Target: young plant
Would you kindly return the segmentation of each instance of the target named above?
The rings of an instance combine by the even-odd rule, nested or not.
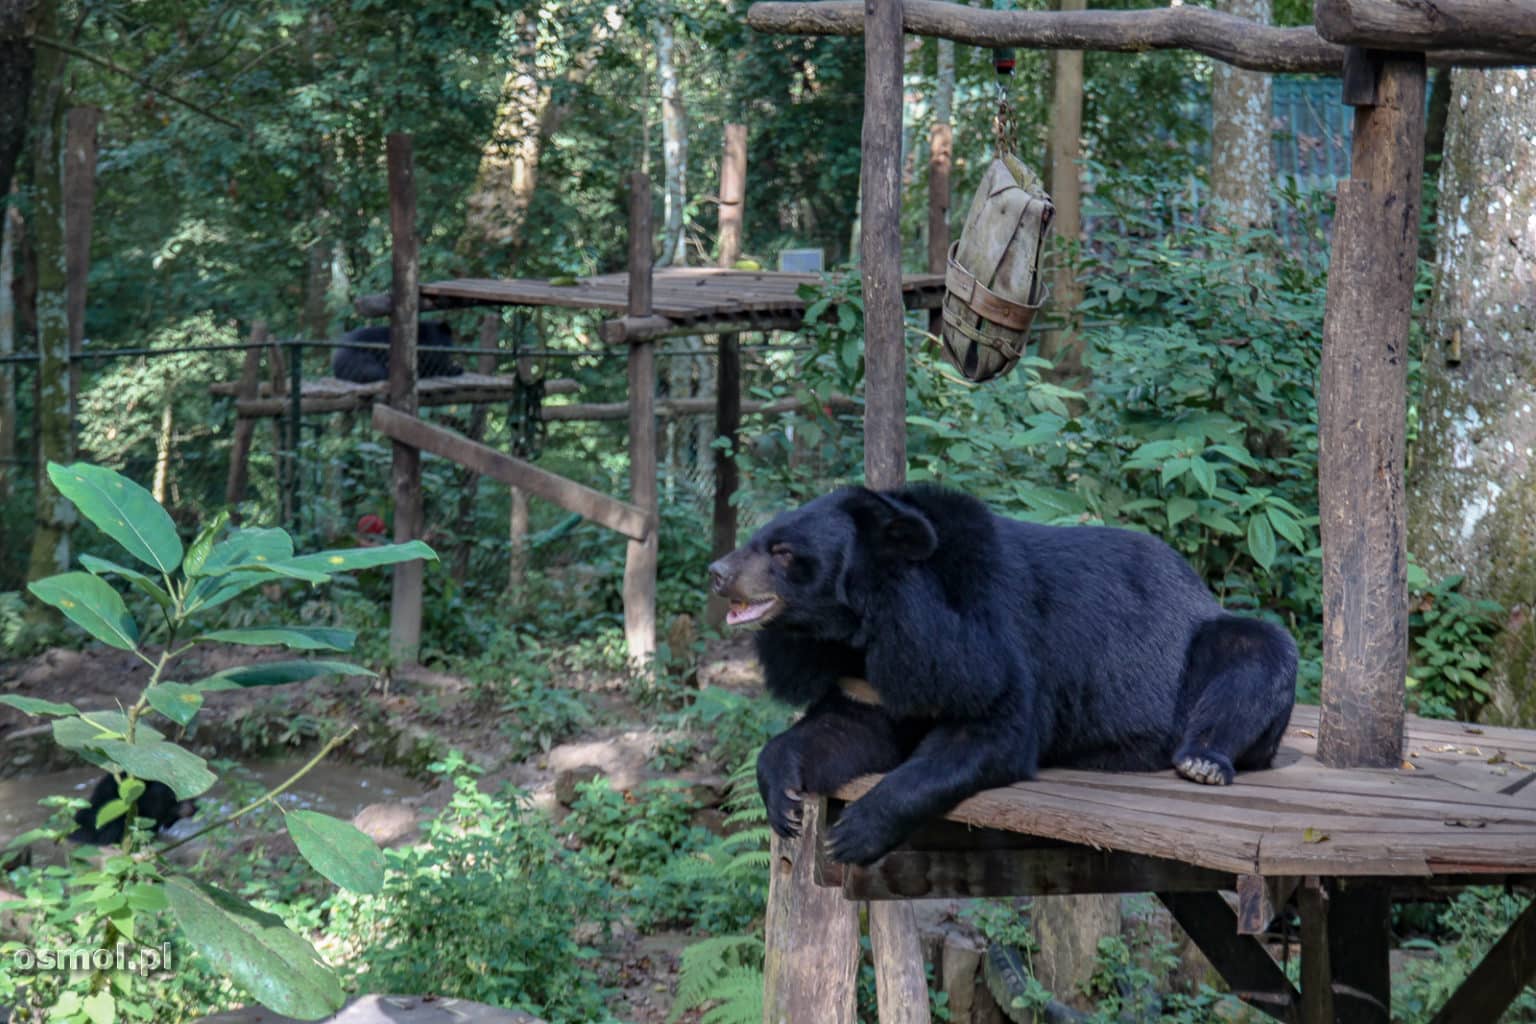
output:
[[[30,583],[29,591],[101,643],[132,653],[151,667],[151,677],[136,701],[125,710],[84,712],[69,704],[33,697],[2,695],[0,701],[36,717],[52,718],[54,740],[115,778],[119,795],[96,811],[97,829],[120,818],[135,826],[137,804],[149,782],[163,783],[182,801],[203,795],[218,781],[206,762],[150,724],[157,715],[172,727],[187,727],[211,691],[288,683],[331,675],[373,675],[368,669],[345,661],[318,659],[271,661],[231,668],[188,683],[173,679],[178,660],[201,642],[282,648],[308,652],[346,652],[356,639],[349,630],[278,625],[235,629],[208,629],[199,625],[213,609],[264,583],[288,578],[323,585],[336,573],[437,556],[422,542],[296,555],[289,535],[281,529],[227,529],[227,512],[214,519],[185,550],[170,516],[143,488],[105,467],[49,464],[48,473],[58,491],[143,569],[82,554],[83,571],[70,571]],[[56,1022],[101,1024],[144,1016],[133,971],[121,966],[139,952],[140,921],[168,907],[191,946],[264,1005],[288,1016],[314,1020],[334,1012],[342,1002],[341,983],[307,940],[287,928],[278,917],[180,871],[165,858],[165,852],[267,806],[277,807],[299,852],[324,878],[353,892],[376,893],[383,884],[384,860],[373,842],[345,821],[312,811],[286,809],[275,799],[351,733],[334,738],[304,768],[279,786],[186,838],[164,846],[146,841],[151,833],[130,826],[101,869],[73,879],[86,889],[76,903],[89,929],[118,966],[86,972],[60,993],[47,1018]],[[143,629],[107,577],[117,577],[148,598],[157,619]],[[12,847],[57,835],[47,829],[20,835]]]

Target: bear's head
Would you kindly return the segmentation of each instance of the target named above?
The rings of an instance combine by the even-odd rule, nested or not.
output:
[[[859,634],[871,586],[901,574],[905,567],[931,558],[939,546],[936,531],[928,516],[903,493],[879,492],[857,487],[844,489],[783,513],[761,528],[745,545],[709,566],[712,591],[730,602],[726,623],[732,626],[769,627],[847,642]]]

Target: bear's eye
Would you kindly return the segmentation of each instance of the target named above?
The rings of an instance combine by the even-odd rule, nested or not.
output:
[[[780,543],[773,545],[770,549],[770,553],[774,560],[782,566],[787,567],[793,563],[794,557],[792,550],[787,544]]]

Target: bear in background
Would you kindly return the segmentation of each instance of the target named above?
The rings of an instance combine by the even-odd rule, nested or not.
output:
[[[109,774],[103,776],[94,787],[87,807],[76,812],[75,820],[79,828],[67,837],[74,842],[93,845],[114,845],[121,842],[129,819],[128,815],[121,816],[97,828],[96,821],[100,809],[119,796],[117,781]],[[132,813],[138,817],[154,820],[156,833],[166,830],[178,820],[194,816],[197,806],[192,800],[181,801],[166,784],[156,781],[147,781]]]
[[[1275,624],[1226,613],[1187,562],[1158,538],[1128,530],[1091,526],[1051,527],[1003,518],[967,495],[925,485],[884,492],[849,487],[777,516],[740,549],[710,566],[712,589],[731,602],[727,624],[753,627],[769,693],[808,710],[792,728],[767,742],[758,760],[758,780],[771,825],[782,836],[797,833],[801,792],[830,793],[864,773],[888,773],[877,786],[845,809],[830,833],[830,852],[841,863],[873,863],[921,824],[981,790],[1032,778],[1041,767],[1064,766],[1122,771],[1174,770],[1195,783],[1229,785],[1237,772],[1269,766],[1293,708],[1297,652],[1292,636]]]
[[[332,374],[339,379],[359,383],[367,383],[388,380],[388,348],[363,348],[343,346],[334,349],[332,357]],[[458,376],[465,371],[446,351],[417,351],[418,377]],[[454,345],[454,337],[446,323],[439,321],[420,321],[418,327],[418,346],[446,347]],[[388,326],[368,326],[348,332],[341,340],[345,342],[357,342],[387,346],[390,340]]]

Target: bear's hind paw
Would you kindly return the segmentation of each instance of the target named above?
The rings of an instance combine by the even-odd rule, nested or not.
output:
[[[1235,772],[1230,763],[1218,755],[1200,754],[1191,754],[1178,759],[1174,766],[1178,773],[1191,781],[1206,785],[1230,785],[1235,777]]]

